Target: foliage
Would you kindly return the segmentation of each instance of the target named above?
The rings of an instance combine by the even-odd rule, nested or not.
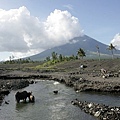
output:
[[[52,52],[51,55],[51,57],[52,55],[51,60],[49,56],[47,57],[46,58],[46,62],[40,67],[44,66],[42,67],[47,67],[52,66],[56,64],[61,62],[73,60],[78,59],[78,56],[70,55],[72,56],[65,56],[61,54],[57,55],[59,54],[55,52]]]
[[[50,61],[50,56],[48,56],[47,58],[46,56],[46,61]]]
[[[107,49],[111,51],[112,55],[112,59],[114,59],[114,55],[113,50],[116,50],[115,45],[114,47],[112,43],[111,42]]]
[[[82,48],[78,48],[80,49],[77,51],[77,54],[78,56],[84,58],[82,57],[86,56],[85,52]]]
[[[62,61],[63,61],[64,55],[63,57],[61,53],[59,56],[59,60]]]
[[[52,59],[55,60],[57,59],[57,53],[53,52],[52,53]]]
[[[13,60],[15,59],[12,60],[10,56],[10,60],[8,60],[2,63],[7,64],[19,64],[28,63],[35,62],[33,61],[29,58],[23,59],[19,59]]]

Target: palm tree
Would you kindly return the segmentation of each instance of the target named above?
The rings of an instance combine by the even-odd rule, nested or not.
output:
[[[99,62],[100,60],[100,50],[98,45],[96,46],[99,58]]]
[[[55,60],[57,59],[57,53],[53,52],[52,53],[52,59]]]
[[[62,61],[63,59],[63,57],[61,53],[59,56],[59,61]]]
[[[80,57],[82,57],[82,60],[84,56],[86,56],[85,53],[85,52],[82,48],[79,48],[78,52],[77,50],[77,55]]]
[[[111,42],[107,49],[111,51],[112,55],[112,59],[114,59],[114,55],[113,50],[116,50],[115,45],[114,47],[112,43]]]

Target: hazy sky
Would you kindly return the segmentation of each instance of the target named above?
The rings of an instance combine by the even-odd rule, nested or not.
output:
[[[112,42],[115,46],[116,44],[118,49],[120,46],[120,0],[0,0],[0,60],[3,60],[13,55],[16,58],[20,58],[25,56],[29,56],[35,54],[52,47],[64,44],[69,42],[69,40],[75,37],[85,34],[99,41],[108,45]]]

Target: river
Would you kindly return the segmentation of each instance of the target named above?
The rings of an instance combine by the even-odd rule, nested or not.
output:
[[[0,107],[0,120],[96,120],[96,118],[92,116],[87,114],[80,110],[81,109],[77,107],[72,105],[71,102],[73,100],[76,98],[77,98],[82,101],[85,101],[99,103],[103,103],[107,105],[116,106],[120,106],[120,95],[111,94],[107,94],[89,93],[82,92],[80,93],[76,93],[73,89],[73,88],[67,87],[64,85],[54,81],[40,80],[36,84],[32,84],[22,90],[32,91],[34,96],[35,96],[35,103],[21,103],[17,104],[15,100],[15,93],[18,91],[11,91],[11,92],[7,97],[6,95],[5,100]],[[53,94],[53,90],[57,90],[59,91],[57,95]],[[5,104],[5,101],[9,102],[9,104]]]

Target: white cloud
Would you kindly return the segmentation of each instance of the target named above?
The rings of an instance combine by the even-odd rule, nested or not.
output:
[[[45,24],[45,26],[50,42],[51,40],[52,45],[59,45],[67,43],[67,42],[74,37],[76,37],[82,35],[82,31],[80,27],[79,20],[73,16],[71,16],[71,15],[68,11],[64,11],[58,10],[57,9],[52,13],[50,15],[50,17],[49,15]]]
[[[67,8],[71,10],[73,10],[73,6],[71,4],[68,4],[63,6],[63,7]]]
[[[120,33],[116,34],[111,42],[112,44],[116,46],[116,48],[120,50]]]
[[[55,10],[47,17],[46,21],[41,21],[36,17],[30,15],[30,13],[26,7],[23,6],[18,9],[11,9],[8,11],[7,11],[0,9],[0,51],[5,52],[11,52],[17,57],[23,57],[32,55],[40,52],[46,49],[64,44],[69,42],[69,40],[75,37],[82,35],[83,33],[78,19],[70,14],[68,11]]]

